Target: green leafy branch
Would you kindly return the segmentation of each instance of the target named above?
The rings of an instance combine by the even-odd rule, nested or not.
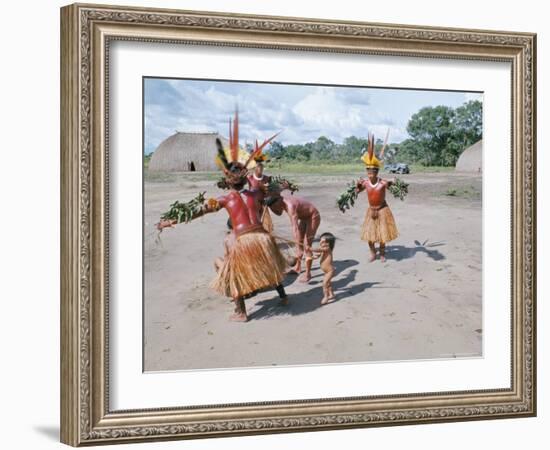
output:
[[[269,192],[279,191],[287,189],[293,194],[294,192],[299,191],[299,186],[296,184],[280,176],[272,176],[269,183],[267,188]]]
[[[204,204],[206,200],[205,196],[206,192],[202,192],[188,202],[183,202],[176,201],[171,205],[169,210],[161,215],[161,220],[176,220],[177,223],[187,223],[200,215],[204,212]]]
[[[396,178],[394,182],[390,185],[388,189],[392,195],[396,198],[399,198],[400,200],[404,200],[408,193],[408,188],[409,184],[405,182],[398,178]]]
[[[354,206],[359,194],[357,187],[357,181],[351,181],[345,191],[341,193],[337,200],[337,205],[340,211],[344,213],[352,207]]]

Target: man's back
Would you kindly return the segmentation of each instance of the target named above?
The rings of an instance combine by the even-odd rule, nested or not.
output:
[[[260,214],[263,197],[262,193],[258,191],[252,191],[244,190],[240,192],[233,190],[219,199],[220,205],[228,211],[232,224],[234,230],[237,235],[257,225],[261,225]]]
[[[290,214],[295,213],[298,219],[302,220],[306,220],[311,218],[314,214],[319,212],[313,204],[306,200],[300,197],[294,196],[283,197],[283,200],[287,207],[287,212]]]

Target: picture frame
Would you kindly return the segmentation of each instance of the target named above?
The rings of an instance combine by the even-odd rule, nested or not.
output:
[[[536,35],[531,33],[443,28],[205,12],[75,4],[61,8],[61,441],[72,446],[350,428],[535,416],[536,407]],[[185,405],[115,411],[110,407],[109,286],[112,281],[109,265],[109,186],[111,182],[109,167],[109,79],[110,45],[115,41],[150,42],[167,45],[206,45],[245,48],[438,59],[507,62],[511,68],[511,188],[511,265],[510,332],[511,338],[510,387],[504,388],[311,399],[294,399],[211,405]]]

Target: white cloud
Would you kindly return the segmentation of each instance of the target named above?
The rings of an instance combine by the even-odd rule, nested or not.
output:
[[[394,128],[392,120],[386,115],[379,112],[370,104],[368,95],[362,90],[353,91],[348,88],[340,89],[336,88],[318,87],[315,91],[305,97],[294,106],[293,110],[302,120],[304,128],[309,130],[317,136],[324,135],[337,142],[341,142],[347,137],[352,135],[359,136],[366,136],[369,131],[379,134],[382,129],[384,136],[388,128]],[[401,131],[395,127],[396,135],[402,135]]]
[[[466,93],[446,93],[355,88],[230,82],[212,82],[196,80],[176,80],[148,79],[145,85],[145,152],[153,151],[162,141],[177,131],[216,131],[224,135],[228,135],[228,122],[238,104],[240,119],[240,136],[242,143],[262,140],[282,130],[279,140],[285,144],[312,142],[323,135],[338,143],[352,135],[364,138],[369,131],[382,139],[390,127],[390,142],[399,142],[408,137],[406,126],[410,115],[417,111],[421,105],[427,103],[442,104],[473,99],[482,99],[482,94]]]

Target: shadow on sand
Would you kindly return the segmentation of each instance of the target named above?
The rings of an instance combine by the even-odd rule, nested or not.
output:
[[[415,256],[419,253],[424,253],[429,257],[435,261],[440,261],[447,258],[438,250],[432,248],[437,247],[444,246],[445,242],[428,243],[428,239],[422,243],[418,242],[420,241],[414,240],[415,246],[413,247],[408,247],[401,245],[387,245],[386,250],[386,258],[389,260],[394,260],[399,261],[411,258]]]
[[[348,259],[346,260],[333,261],[333,265],[335,269],[335,277],[342,272],[347,269],[354,266],[359,264],[358,260]],[[293,283],[295,278],[297,278],[297,274],[290,274],[285,281],[285,287]],[[312,276],[312,280],[319,278],[322,280],[324,274],[321,272]],[[321,283],[321,281],[317,281],[309,284],[316,284]]]
[[[249,319],[253,320],[266,319],[274,316],[287,315],[299,315],[311,312],[322,306],[320,302],[323,296],[323,291],[322,286],[317,286],[307,291],[289,295],[290,302],[288,306],[279,306],[279,296],[276,296],[259,302],[255,305],[260,308],[254,311],[249,314]],[[380,282],[366,282],[358,284],[352,284],[355,280],[358,271],[354,268],[342,278],[331,282],[337,299],[330,303],[335,303],[347,297],[354,296],[379,283]],[[357,264],[355,260],[343,261],[333,263],[336,267],[340,262],[340,268],[335,267],[338,274],[344,269],[341,267],[349,267]],[[304,287],[310,286],[304,283]],[[330,307],[330,304],[323,307]]]

